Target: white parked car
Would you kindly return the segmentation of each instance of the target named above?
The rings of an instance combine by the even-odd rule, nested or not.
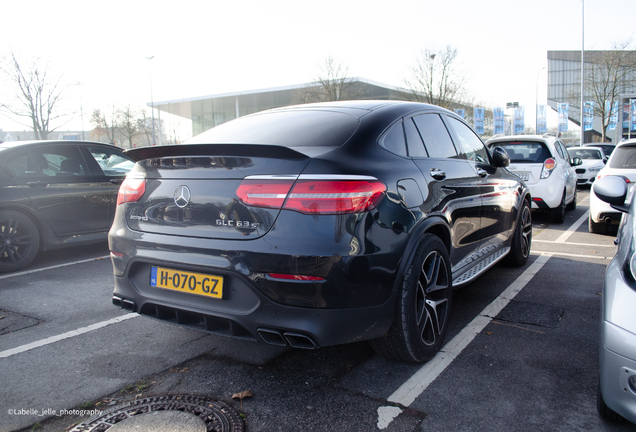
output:
[[[582,160],[582,164],[576,167],[577,181],[577,185],[591,185],[594,181],[600,170],[605,167],[607,159],[602,148],[587,146],[585,147],[571,147],[567,149],[571,159],[577,157]]]
[[[597,180],[606,176],[618,176],[624,179],[630,191],[636,179],[636,139],[620,142],[612,153],[606,165],[597,175]],[[589,222],[588,224],[589,231],[593,233],[607,233],[609,225],[618,225],[621,219],[622,213],[613,208],[607,203],[599,199],[592,188],[590,195]]]
[[[582,160],[576,159],[572,162],[564,145],[559,139],[550,135],[516,135],[496,138],[487,141],[488,148],[501,147],[507,152],[510,158],[510,165],[507,169],[520,177],[529,187],[532,198],[532,209],[546,210],[550,212],[553,222],[562,223],[564,219],[566,208],[573,211],[576,207],[577,192],[576,187],[576,174],[573,165],[580,165]]]

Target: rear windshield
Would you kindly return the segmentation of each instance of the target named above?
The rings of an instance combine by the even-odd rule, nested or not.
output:
[[[610,168],[623,169],[631,169],[636,168],[636,146],[628,145],[630,146],[625,146],[617,147],[612,154],[610,164]]]
[[[552,157],[549,151],[542,142],[518,141],[510,141],[508,142],[498,142],[490,144],[489,147],[491,149],[498,146],[503,148],[509,155],[511,163],[542,163],[548,158]]]
[[[600,151],[595,149],[575,148],[569,148],[568,151],[570,158],[578,157],[584,160],[595,159],[602,159],[602,155]]]
[[[258,114],[244,117],[219,125],[192,138],[188,143],[201,144],[207,143],[214,144],[253,144],[278,145],[292,148],[303,147],[339,147],[347,141],[358,127],[358,117],[339,112],[316,110],[290,110]]]

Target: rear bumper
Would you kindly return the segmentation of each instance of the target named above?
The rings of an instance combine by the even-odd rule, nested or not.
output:
[[[544,182],[541,181],[537,184],[533,185],[529,185],[530,192],[533,199],[532,205],[532,209],[542,209],[555,208],[560,205],[563,195],[563,189],[544,181]]]
[[[290,345],[297,348],[312,348],[349,343],[379,337],[387,333],[393,319],[394,303],[393,298],[379,306],[336,309],[303,308],[279,304],[266,297],[253,287],[247,279],[227,276],[226,295],[222,301],[191,294],[175,292],[146,286],[140,286],[125,277],[115,277],[113,300],[115,305],[142,315],[213,334],[261,341],[276,345]]]
[[[383,336],[389,330],[395,311],[395,281],[407,238],[406,234],[386,229],[363,217],[355,216],[351,221],[339,220],[334,215],[333,220],[323,218],[320,226],[300,226],[301,218],[280,220],[276,222],[298,227],[303,238],[293,237],[274,229],[261,238],[247,241],[206,239],[136,232],[116,220],[109,237],[115,278],[113,300],[116,305],[138,313],[207,332],[263,341],[279,345],[288,344],[304,348],[342,344]],[[224,286],[222,299],[151,286],[150,275],[152,266],[222,277]],[[269,273],[318,276],[324,280],[318,281],[281,280],[270,277]],[[385,243],[391,248],[385,249],[369,240],[378,235],[395,237]],[[335,222],[352,228],[325,235],[324,226],[338,227]],[[312,217],[304,217],[304,221],[317,224]],[[366,237],[358,231],[366,226]]]

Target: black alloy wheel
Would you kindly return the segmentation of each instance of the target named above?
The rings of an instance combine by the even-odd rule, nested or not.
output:
[[[529,202],[528,201],[524,200],[521,209],[519,218],[513,237],[511,244],[511,249],[505,260],[507,264],[515,266],[522,266],[527,262],[530,252],[532,240],[532,215]]]
[[[451,311],[452,297],[452,284],[449,255],[443,242],[435,235],[425,233],[411,263],[404,276],[402,286],[398,295],[395,319],[388,333],[384,337],[371,341],[371,345],[379,354],[403,361],[422,362],[431,359],[443,345],[447,330]]]
[[[38,253],[39,245],[39,236],[37,228],[30,218],[19,212],[7,210],[0,212],[0,273],[15,271],[27,267],[33,260]]]

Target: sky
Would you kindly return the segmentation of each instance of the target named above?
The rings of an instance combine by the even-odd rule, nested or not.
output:
[[[19,58],[48,62],[51,72],[59,74],[68,86],[64,94],[65,109],[79,112],[58,130],[81,130],[82,124],[79,113],[81,107],[84,129],[89,130],[90,113],[97,108],[140,106],[156,102],[312,82],[318,76],[320,67],[329,55],[348,68],[349,75],[395,86],[403,86],[423,49],[451,46],[459,50],[458,66],[467,79],[467,91],[479,105],[491,107],[517,102],[526,107],[526,125],[534,125],[535,103],[547,103],[547,50],[582,50],[582,0],[459,0],[444,2],[437,0],[256,0],[158,1],[114,0],[100,2],[59,0],[54,1],[4,0],[3,5],[3,41],[0,45],[0,57],[14,51]],[[585,50],[610,50],[614,43],[632,39],[636,48],[635,0],[584,0]],[[8,117],[0,115],[0,130],[25,130]],[[548,126],[557,124],[557,114],[549,109]],[[0,94],[4,99],[12,89],[3,84]]]

